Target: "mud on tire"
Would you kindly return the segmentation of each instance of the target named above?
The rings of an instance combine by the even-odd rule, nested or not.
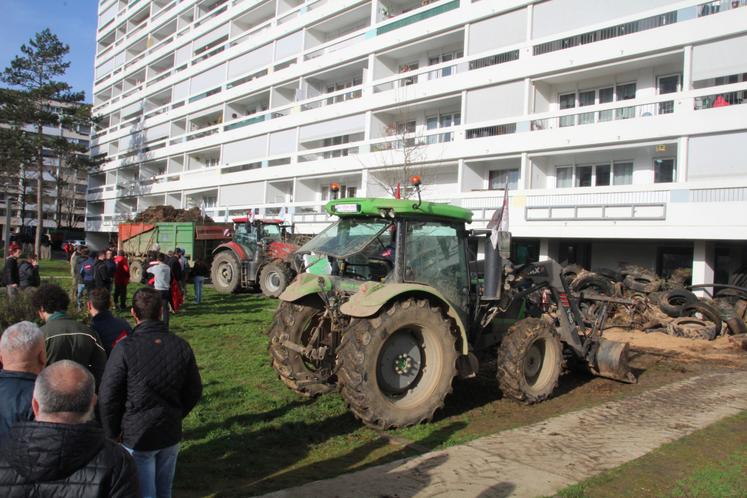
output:
[[[355,416],[369,426],[382,429],[408,426],[430,420],[452,390],[452,382],[456,374],[456,362],[458,355],[452,323],[438,307],[432,305],[425,299],[411,298],[393,303],[373,317],[356,321],[345,333],[338,351],[338,386],[342,396]]]
[[[268,351],[271,359],[271,363],[279,378],[292,390],[304,396],[310,397],[326,393],[334,389],[334,385],[331,381],[332,370],[334,366],[334,352],[330,350],[326,358],[320,361],[313,361],[305,358],[297,352],[290,350],[283,345],[287,340],[303,346],[307,345],[312,329],[318,324],[323,312],[323,305],[310,299],[293,303],[281,302],[277,310],[269,331],[269,340]],[[327,323],[321,327],[330,327]]]
[[[241,276],[241,270],[239,261],[231,251],[224,251],[217,254],[214,259],[211,268],[211,280],[216,291],[223,294],[229,294],[235,292],[239,287]]]
[[[499,346],[497,358],[497,378],[500,389],[505,396],[529,404],[540,402],[550,398],[557,386],[561,371],[562,351],[561,343],[552,325],[544,320],[536,318],[526,318],[513,325]]]

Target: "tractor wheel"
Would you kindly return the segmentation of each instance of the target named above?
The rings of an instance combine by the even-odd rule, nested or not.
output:
[[[240,278],[240,266],[239,262],[232,252],[225,251],[220,253],[214,258],[211,269],[211,278],[215,291],[222,294],[229,294],[234,292],[239,288]]]
[[[145,270],[144,263],[140,260],[135,260],[130,263],[130,279],[132,282],[141,283]]]
[[[500,389],[505,396],[529,404],[540,402],[549,398],[557,386],[561,370],[562,352],[561,343],[551,324],[539,318],[526,318],[513,325],[499,347],[497,358],[497,377]]]
[[[273,262],[266,265],[261,269],[259,279],[259,286],[264,296],[277,298],[285,289],[289,283],[291,279],[290,271],[283,263]]]
[[[330,323],[328,319],[323,317],[324,310],[321,302],[307,301],[293,303],[281,302],[277,310],[269,332],[269,344],[268,349],[273,367],[281,380],[292,390],[304,396],[310,397],[326,393],[334,389],[334,385],[329,382],[335,362],[334,351],[330,347],[322,360],[312,360],[284,346],[286,340],[303,347],[307,346],[315,327],[321,326],[319,337],[314,346],[318,346],[329,335]]]
[[[458,357],[452,325],[439,308],[433,306],[425,299],[410,298],[393,303],[373,317],[356,321],[345,334],[338,352],[338,386],[351,411],[368,426],[381,429],[404,427],[430,420],[452,390],[452,381],[456,374],[456,362]]]

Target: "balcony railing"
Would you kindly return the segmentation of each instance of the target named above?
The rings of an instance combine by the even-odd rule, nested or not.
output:
[[[460,0],[453,0],[431,8],[420,7],[422,10],[406,17],[396,19],[377,28],[375,32],[377,36],[408,26],[421,21],[450,11],[459,8],[460,4]]]

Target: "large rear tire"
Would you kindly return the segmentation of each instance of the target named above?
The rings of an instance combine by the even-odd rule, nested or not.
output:
[[[503,395],[530,405],[548,399],[556,389],[561,371],[562,351],[561,343],[552,325],[544,320],[536,318],[526,318],[514,324],[509,330],[507,335],[500,344],[497,357],[497,376],[499,387]]]
[[[424,299],[411,298],[393,303],[373,317],[356,321],[344,335],[338,354],[338,385],[341,393],[354,415],[370,427],[381,429],[404,427],[430,420],[438,409],[443,407],[445,398],[452,390],[452,382],[457,372],[456,365],[458,354],[451,322],[443,315],[442,311]]]
[[[321,324],[320,341],[325,338],[330,326],[329,320],[323,317],[323,304],[307,300],[295,303],[281,302],[277,310],[269,332],[269,344],[268,349],[273,367],[281,380],[292,390],[304,396],[310,397],[326,393],[334,389],[334,384],[330,382],[334,365],[334,352],[330,346],[323,360],[310,360],[299,353],[284,346],[286,340],[302,346],[307,346],[315,327]],[[315,347],[321,344],[318,340]]]
[[[239,287],[241,276],[240,271],[241,271],[239,262],[232,252],[228,251],[218,253],[213,260],[211,268],[211,278],[215,291],[222,294],[230,294],[236,291]]]
[[[277,298],[285,289],[288,285],[291,279],[291,272],[283,263],[273,262],[264,266],[260,271],[259,286],[263,294],[268,297]]]
[[[139,284],[142,280],[145,270],[144,263],[139,260],[135,260],[130,263],[130,280]]]

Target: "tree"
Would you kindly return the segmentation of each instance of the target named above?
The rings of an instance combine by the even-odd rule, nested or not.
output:
[[[44,178],[45,174],[44,153],[45,148],[49,149],[51,138],[44,135],[44,127],[59,127],[61,116],[51,108],[51,104],[56,101],[75,107],[83,104],[84,92],[73,92],[70,85],[57,79],[64,76],[71,63],[65,59],[69,51],[69,46],[63,43],[49,29],[45,29],[20,47],[21,54],[14,57],[10,64],[0,75],[0,81],[18,91],[19,98],[24,104],[21,122],[26,123],[32,127],[30,134],[33,145],[36,180],[36,200],[37,226],[35,238],[34,249],[38,255],[41,251],[41,235],[44,219]]]

